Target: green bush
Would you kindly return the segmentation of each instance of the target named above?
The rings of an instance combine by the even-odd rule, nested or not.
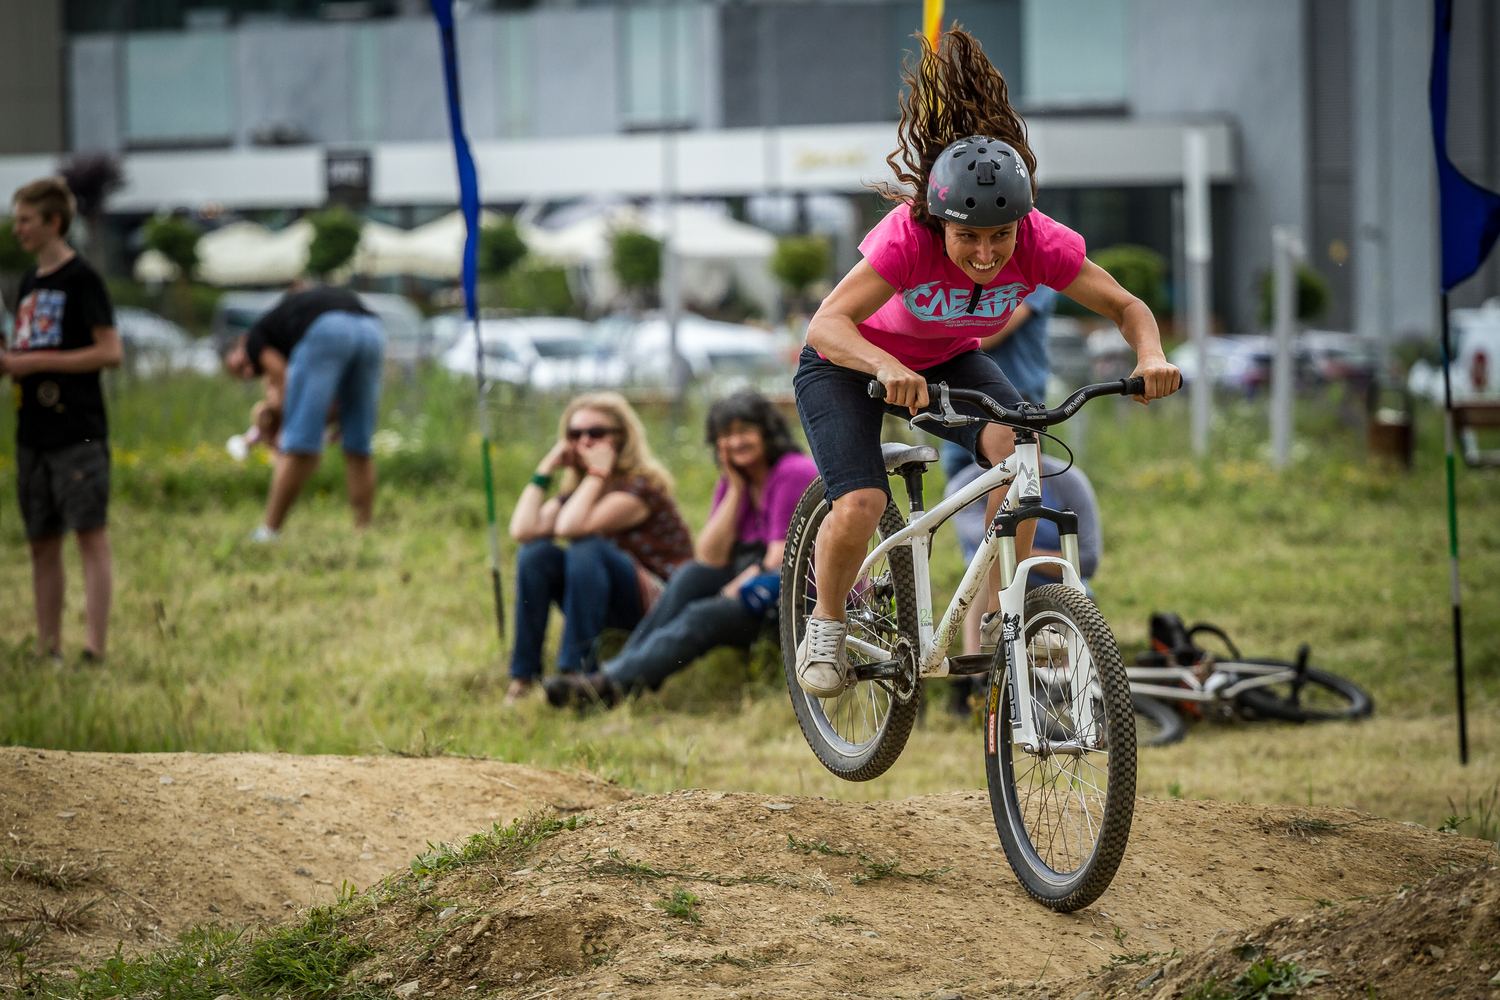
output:
[[[790,236],[778,239],[776,249],[770,261],[770,269],[773,275],[800,298],[811,284],[826,276],[831,264],[831,253],[828,239],[820,235]]]
[[[321,278],[338,269],[350,261],[358,248],[363,222],[360,218],[340,205],[311,216],[310,221],[314,230],[314,236],[308,248],[307,273]]]
[[[481,305],[487,307],[500,307],[534,315],[571,315],[574,311],[574,304],[565,269],[559,266],[534,264],[513,269],[503,276],[486,281],[480,288]]]
[[[1297,271],[1297,287],[1296,318],[1300,320],[1312,320],[1321,317],[1326,311],[1331,296],[1326,280],[1315,270],[1305,264],[1299,264]],[[1274,272],[1268,270],[1262,277],[1260,290],[1259,319],[1262,327],[1268,329],[1273,324],[1275,296]]]
[[[527,254],[527,247],[519,235],[514,220],[507,218],[497,223],[483,226],[480,236],[478,267],[481,274],[487,277],[504,277]]]
[[[144,229],[144,244],[146,248],[158,251],[177,267],[182,278],[190,280],[198,264],[197,245],[202,234],[196,225],[184,216],[156,216],[146,222]]]
[[[1136,245],[1122,244],[1101,250],[1092,255],[1094,262],[1113,277],[1124,289],[1143,301],[1153,313],[1163,313],[1169,308],[1165,284],[1168,271],[1167,261],[1162,255],[1149,248]]]
[[[22,249],[13,232],[13,220],[8,217],[0,217],[0,272],[21,273],[35,266],[35,257]]]
[[[661,270],[662,242],[645,233],[631,230],[624,230],[614,234],[611,244],[613,270],[617,278],[624,287],[632,291],[654,289],[660,280]]]

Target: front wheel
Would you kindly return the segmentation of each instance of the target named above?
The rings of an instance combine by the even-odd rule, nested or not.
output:
[[[1087,595],[1057,583],[1033,589],[1026,596],[1024,646],[1026,658],[1017,684],[1025,709],[1032,712],[1041,746],[1028,748],[1012,742],[1004,643],[997,652],[986,709],[986,774],[996,828],[1010,864],[1029,895],[1059,912],[1071,912],[1092,903],[1108,887],[1122,859],[1132,822],[1136,776],[1136,737],[1129,685],[1113,634]]]
[[[846,647],[851,665],[891,659],[905,660],[908,675],[895,679],[851,680],[837,697],[821,698],[805,692],[796,681],[797,649],[816,601],[816,538],[829,510],[821,477],[805,490],[788,528],[783,559],[780,625],[785,678],[801,732],[821,763],[832,773],[847,781],[868,781],[882,774],[899,758],[919,709],[921,680],[914,675],[919,626],[911,549],[897,545],[857,580],[846,598],[849,643]],[[905,527],[905,520],[889,499],[877,533],[881,539]]]
[[[1236,696],[1236,705],[1246,717],[1276,719],[1299,723],[1364,718],[1373,713],[1373,701],[1369,694],[1349,680],[1320,670],[1304,667],[1294,679],[1271,685],[1248,688]],[[1297,665],[1284,664],[1288,669],[1296,671]],[[1245,661],[1270,663],[1274,661]]]

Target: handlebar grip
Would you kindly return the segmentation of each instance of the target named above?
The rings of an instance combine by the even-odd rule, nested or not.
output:
[[[1145,382],[1144,377],[1132,377],[1123,380],[1124,388],[1121,395],[1145,395]]]
[[[875,399],[884,399],[887,393],[885,386],[877,380],[872,379],[867,386],[867,392],[870,398]]]

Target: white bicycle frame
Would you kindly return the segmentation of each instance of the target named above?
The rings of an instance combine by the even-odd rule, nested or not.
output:
[[[1001,561],[1000,609],[1002,616],[1002,640],[1008,647],[1007,661],[1013,668],[1026,663],[1024,610],[1026,581],[1029,571],[1039,565],[1054,565],[1060,569],[1064,584],[1082,592],[1077,534],[1061,535],[1062,557],[1033,556],[1018,564],[1014,537],[999,535],[993,522],[987,526],[985,536],[940,622],[933,626],[929,559],[932,535],[944,520],[994,489],[1013,483],[1001,509],[1010,510],[1027,500],[1041,501],[1040,449],[1038,443],[1018,444],[1013,455],[919,516],[875,547],[861,565],[859,577],[865,577],[877,562],[896,546],[906,546],[911,552],[918,616],[917,670],[923,679],[949,675],[948,650],[957,636],[974,600],[984,587],[991,567],[998,557]],[[1040,746],[1033,712],[1020,710],[1018,669],[1010,669],[1006,681],[1010,690],[1012,738],[1018,744],[1032,748]],[[892,658],[894,652],[849,635],[846,646],[879,661]],[[1076,718],[1076,732],[1092,731],[1092,718]],[[1079,698],[1077,709],[1086,714],[1092,709],[1092,698]]]
[[[1190,667],[1179,666],[1159,667],[1126,667],[1132,693],[1168,701],[1231,702],[1242,692],[1254,688],[1295,681],[1297,673],[1294,668],[1280,664],[1261,664],[1232,661],[1216,661],[1205,679],[1201,680]],[[1156,684],[1149,681],[1178,682],[1174,684]],[[1249,675],[1235,682],[1235,675]]]

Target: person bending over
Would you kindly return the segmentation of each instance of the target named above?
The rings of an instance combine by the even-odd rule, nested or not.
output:
[[[22,249],[36,256],[38,266],[21,276],[15,340],[8,352],[0,348],[0,374],[11,375],[17,410],[16,486],[31,557],[39,656],[60,659],[65,586],[63,545],[66,532],[75,532],[82,562],[87,628],[83,660],[96,661],[104,655],[112,591],[112,558],[107,528],[111,465],[106,412],[98,372],[121,364],[122,351],[108,292],[99,275],[73,251],[64,238],[76,213],[75,199],[62,178],[44,178],[21,187],[14,195],[14,234]]]
[[[1138,355],[1134,374],[1146,380],[1141,402],[1177,391],[1181,376],[1163,357],[1157,325],[1148,307],[1087,258],[1082,237],[1033,209],[1035,158],[1027,144],[1024,124],[1009,104],[1005,82],[970,35],[957,28],[944,34],[937,54],[924,39],[917,71],[907,70],[897,149],[887,158],[904,188],[885,191],[898,204],[860,243],[864,259],[843,278],[813,316],[794,381],[798,410],[832,508],[816,539],[817,601],[796,655],[799,686],[816,697],[837,697],[847,682],[845,601],[890,495],[880,449],[881,426],[886,412],[909,417],[928,405],[928,382],[983,392],[1004,406],[1015,406],[1021,398],[993,360],[979,350],[979,340],[1001,330],[1018,302],[1044,284],[1113,321]],[[1014,453],[1012,431],[984,422],[959,428],[931,427],[935,434],[959,442],[986,468]],[[985,633],[998,625],[999,562],[991,573]],[[1016,537],[1018,559],[1028,557],[1035,523],[1027,520]],[[884,400],[869,399],[865,387],[873,377],[887,388]],[[1004,496],[998,489],[987,500],[991,517]],[[958,409],[975,415],[977,409],[960,403]]]
[[[603,391],[574,398],[560,420],[558,438],[522,492],[509,524],[510,537],[523,544],[517,555],[515,629],[507,704],[512,704],[532,691],[542,671],[541,657],[550,605],[557,604],[566,622],[556,662],[564,675],[580,672],[604,628],[634,629],[666,578],[693,556],[691,535],[674,499],[672,478],[651,452],[640,420],[622,395]],[[562,473],[557,496],[547,496],[555,475]],[[556,539],[570,542],[564,549]]]
[[[549,702],[559,707],[576,699],[614,705],[624,693],[643,688],[657,689],[670,676],[717,646],[748,648],[757,637],[766,608],[760,605],[779,573],[786,534],[799,498],[817,474],[814,464],[795,444],[783,417],[764,395],[745,389],[712,406],[706,421],[706,440],[722,473],[714,491],[712,511],[695,544],[695,559],[675,571],[658,601],[636,628],[621,652],[595,673],[560,677],[546,683]]]
[[[243,378],[266,377],[266,403],[282,412],[281,433],[264,520],[251,537],[260,542],[276,541],[289,509],[320,463],[325,425],[331,408],[337,407],[345,462],[347,491],[356,527],[366,528],[371,520],[376,481],[371,445],[377,414],[383,364],[384,332],[380,320],[346,289],[319,286],[289,293],[236,342],[224,359],[227,369]]]

